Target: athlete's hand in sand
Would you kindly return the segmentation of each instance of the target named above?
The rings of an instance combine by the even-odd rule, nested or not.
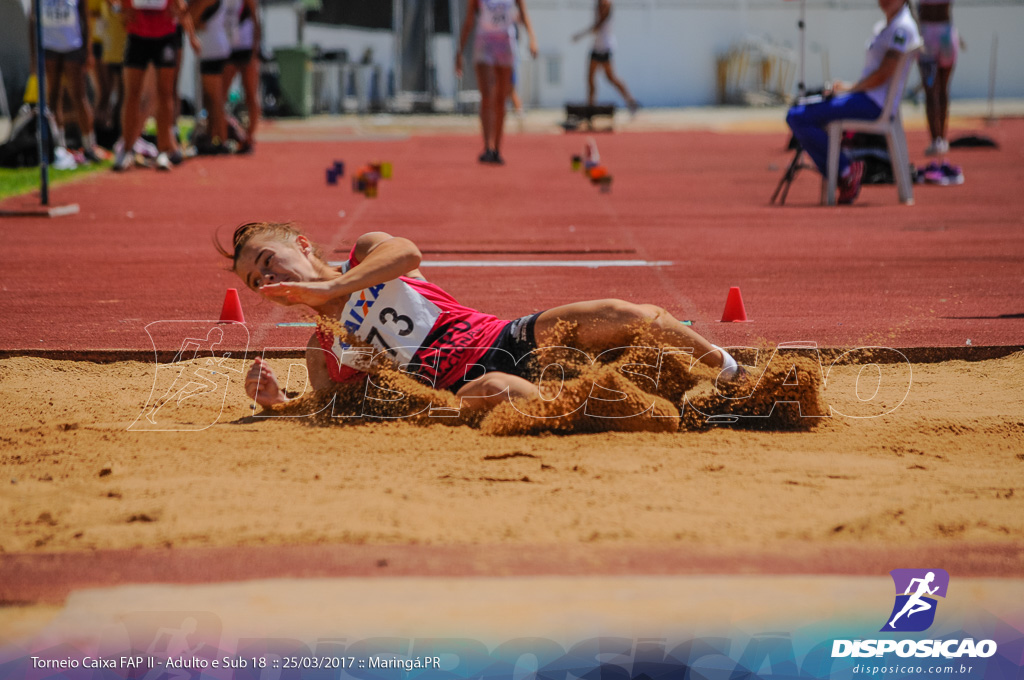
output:
[[[280,388],[276,377],[273,371],[268,365],[264,364],[260,358],[256,358],[253,365],[248,372],[245,378],[244,385],[245,390],[249,397],[254,399],[258,404],[265,407],[283,403],[289,400]]]
[[[333,281],[285,282],[261,286],[259,292],[272,301],[288,304],[303,304],[313,307],[319,306],[339,297],[340,293],[337,282]]]

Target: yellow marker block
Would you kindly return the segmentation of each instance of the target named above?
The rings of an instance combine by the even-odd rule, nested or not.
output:
[[[38,77],[34,74],[30,74],[28,79],[23,97],[23,103],[34,104],[38,103]]]

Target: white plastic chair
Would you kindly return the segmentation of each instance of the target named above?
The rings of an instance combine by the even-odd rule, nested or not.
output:
[[[913,183],[909,169],[909,155],[900,110],[900,103],[909,72],[920,50],[918,46],[902,55],[891,78],[880,117],[874,120],[844,119],[833,121],[827,125],[829,140],[827,160],[827,174],[822,177],[821,205],[835,205],[841,141],[845,130],[885,135],[900,202],[905,205],[913,205]]]

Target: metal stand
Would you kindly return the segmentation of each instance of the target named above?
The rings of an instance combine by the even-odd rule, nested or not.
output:
[[[39,155],[40,169],[40,191],[41,205],[47,206],[49,202],[48,158],[45,152],[47,147],[46,138],[49,130],[46,124],[46,95],[45,62],[41,10],[41,2],[34,2],[35,18],[35,29],[36,67],[38,90],[37,105],[38,109],[37,124],[37,147]],[[58,101],[55,105],[61,105]],[[90,49],[91,45],[85,48]]]
[[[806,93],[805,68],[805,46],[806,40],[805,31],[806,27],[805,20],[806,0],[801,0],[800,5],[800,17],[797,24],[799,31],[799,68],[798,97],[803,97]]]
[[[803,162],[803,148],[798,143],[792,159],[783,176],[780,180],[771,198],[771,204],[775,204],[777,197],[779,200],[779,206],[784,205],[789,189],[797,174],[802,169],[813,167]]]
[[[803,149],[800,144],[796,143],[795,153],[783,176],[780,180],[771,198],[771,204],[775,204],[777,197],[780,205],[784,205],[790,187],[800,169],[812,167],[802,162]],[[800,0],[800,13],[797,25],[799,32],[799,65],[798,98],[806,96],[805,64],[806,26],[805,18],[806,8],[806,0]]]

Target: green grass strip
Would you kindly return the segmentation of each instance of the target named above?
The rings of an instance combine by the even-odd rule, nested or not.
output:
[[[28,167],[24,168],[0,168],[0,200],[33,192],[37,192],[40,187],[40,171],[38,167]],[[111,169],[113,163],[113,159],[102,162],[82,165],[73,170],[49,170],[49,183],[51,187],[74,181],[94,172]]]

